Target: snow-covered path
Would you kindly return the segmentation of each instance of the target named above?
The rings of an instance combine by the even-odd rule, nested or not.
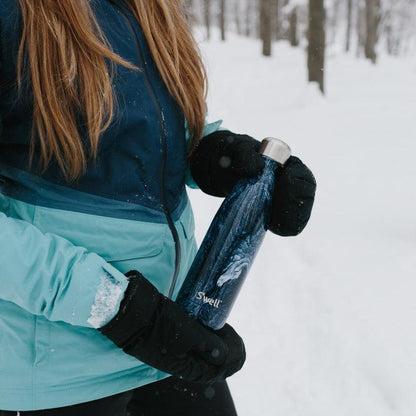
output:
[[[273,59],[260,58],[260,43],[231,35],[229,43],[215,41],[200,43],[207,62],[210,82],[209,110],[211,119],[223,118],[225,126],[236,132],[247,133],[259,139],[266,136],[276,136],[288,142],[295,154],[311,167],[317,179],[318,191],[312,219],[304,233],[295,238],[283,238],[268,234],[229,321],[245,339],[248,355],[245,367],[229,381],[240,416],[359,416],[416,415],[416,405],[416,245],[416,59],[382,59],[377,67],[350,56],[330,54],[327,58],[327,96],[322,98],[314,85],[306,84],[306,57],[301,49],[293,49],[283,42],[275,45]],[[221,200],[190,191],[196,219],[197,235],[201,240]]]

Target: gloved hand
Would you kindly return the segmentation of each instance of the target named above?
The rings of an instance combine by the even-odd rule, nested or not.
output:
[[[224,197],[228,195],[236,184],[241,178],[255,177],[264,169],[264,158],[259,154],[260,142],[249,136],[236,134],[226,130],[219,130],[201,139],[190,158],[190,170],[195,181],[202,191],[210,195]],[[291,156],[283,168],[278,168],[276,172],[276,183],[273,198],[271,219],[268,228],[271,232],[283,236],[291,236],[298,235],[305,227],[310,217],[316,189],[316,181],[311,171],[298,158]]]
[[[177,377],[196,382],[210,382],[221,381],[238,371],[245,362],[245,350],[243,341],[235,331],[228,325],[217,331],[209,329],[187,315],[185,311],[173,301],[159,293],[153,285],[138,272],[133,270],[126,274],[129,279],[129,284],[117,315],[107,324],[99,330],[127,353],[148,364],[153,367]]]

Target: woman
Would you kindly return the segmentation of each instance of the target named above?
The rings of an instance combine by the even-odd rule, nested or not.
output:
[[[185,20],[180,0],[2,0],[0,4],[0,190],[0,415],[115,415],[204,414],[231,415],[236,413],[225,380],[242,367],[245,357],[244,343],[230,326],[213,332],[190,318],[173,302],[196,252],[193,215],[185,190],[185,182],[212,195],[225,196],[240,177],[256,175],[264,165],[255,139],[219,129],[219,124],[205,125],[205,72]],[[315,189],[312,173],[295,157],[280,174],[269,230],[282,235],[296,235],[303,229],[310,215]],[[218,162],[227,155],[231,165],[222,168]]]

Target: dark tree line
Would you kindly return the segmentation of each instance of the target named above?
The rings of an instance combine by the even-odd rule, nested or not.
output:
[[[308,17],[309,15],[308,36],[308,57],[307,61],[309,80],[311,82],[317,82],[321,91],[324,92],[324,73],[325,51],[325,26],[326,14],[324,4],[324,0],[309,0],[309,10]]]
[[[265,56],[271,56],[273,52],[273,41],[286,40],[294,47],[303,47],[307,52],[307,61],[309,80],[318,83],[322,93],[324,88],[325,51],[328,45],[341,44],[346,53],[355,50],[357,56],[363,56],[373,63],[377,62],[378,51],[383,47],[389,54],[396,55],[408,52],[412,39],[416,39],[416,0],[324,0],[297,0],[185,0],[191,21],[206,28],[206,38],[210,39],[213,26],[219,27],[222,41],[227,40],[227,31],[233,31],[241,35],[258,38],[262,45],[261,53]]]

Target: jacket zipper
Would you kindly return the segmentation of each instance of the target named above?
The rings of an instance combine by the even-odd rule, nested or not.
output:
[[[180,268],[181,249],[179,237],[178,233],[173,221],[172,216],[166,204],[165,191],[165,175],[167,151],[167,139],[166,122],[162,106],[150,81],[145,61],[137,34],[131,22],[124,9],[114,2],[112,2],[119,10],[127,23],[135,41],[138,51],[139,58],[142,64],[145,81],[155,106],[158,110],[158,115],[161,132],[161,140],[162,160],[159,179],[161,198],[161,205],[167,220],[168,225],[172,235],[175,245],[175,268],[170,288],[168,293],[168,297],[171,298],[173,294],[177,280]]]

